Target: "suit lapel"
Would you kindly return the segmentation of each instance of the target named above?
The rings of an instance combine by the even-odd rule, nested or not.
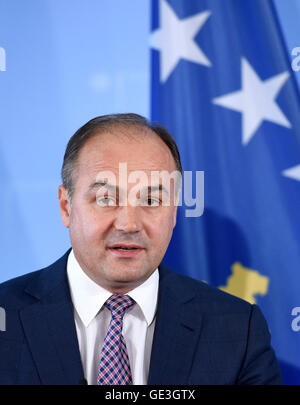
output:
[[[195,323],[195,311],[199,314],[193,293],[184,289],[176,274],[167,270],[165,266],[160,266],[160,280],[157,315],[151,355],[148,384],[188,384],[189,376],[196,347],[199,339],[201,324],[201,317],[197,315],[197,320]]]
[[[42,384],[52,385],[63,384],[77,384],[84,378],[77,337],[73,309],[67,278],[66,269],[67,259],[69,251],[62,258],[41,273],[39,278],[26,288],[26,293],[36,298],[36,302],[20,310],[20,316],[30,350],[38,371]],[[194,314],[199,313],[193,292],[185,290],[178,276],[164,266],[160,266],[160,281],[156,322],[151,355],[148,384],[188,384],[193,358],[200,334],[201,318],[198,315],[195,323]]]
[[[83,373],[78,344],[73,312],[73,307],[70,295],[66,272],[67,253],[64,257],[44,271],[35,283],[27,287],[26,292],[37,298],[36,302],[20,311],[20,315],[27,340],[29,346],[41,380],[42,384],[77,384],[83,377]],[[51,291],[46,289],[51,285]]]

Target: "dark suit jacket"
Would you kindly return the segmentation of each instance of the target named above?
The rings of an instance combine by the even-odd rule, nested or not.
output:
[[[266,323],[259,308],[198,281],[176,273],[161,265],[159,269],[160,277],[157,315],[152,350],[148,383],[153,384],[281,384],[281,378],[278,364],[270,344],[270,337]],[[71,299],[66,272],[68,251],[63,257],[47,268],[8,281],[0,285],[0,306],[6,310],[6,331],[0,332],[0,384],[77,384],[84,378],[77,338]]]

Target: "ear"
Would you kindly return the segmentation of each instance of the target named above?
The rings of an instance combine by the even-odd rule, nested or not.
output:
[[[60,185],[58,190],[58,194],[60,213],[62,221],[65,226],[65,227],[69,228],[70,222],[71,205],[67,189],[62,185]]]

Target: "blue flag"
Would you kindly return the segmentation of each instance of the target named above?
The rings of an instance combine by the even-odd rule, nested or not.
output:
[[[196,172],[204,170],[204,215],[187,216],[183,189],[183,204],[178,211],[178,220],[165,262],[175,270],[206,282],[260,306],[268,322],[272,337],[272,344],[279,360],[284,380],[288,384],[300,383],[299,331],[300,295],[300,135],[299,96],[274,6],[272,1],[241,0],[153,0],[151,41],[152,53],[152,119],[166,126],[177,142],[182,158],[183,170],[193,172],[193,193],[203,193],[201,188],[197,190]]]

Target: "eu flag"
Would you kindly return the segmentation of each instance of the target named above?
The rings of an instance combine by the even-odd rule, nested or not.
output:
[[[300,308],[300,131],[299,96],[274,6],[272,1],[250,0],[152,0],[152,29],[151,36],[152,58],[152,120],[163,124],[173,135],[179,147],[184,170],[193,171],[204,171],[204,211],[202,216],[186,216],[186,206],[180,207],[173,239],[166,255],[166,263],[176,271],[187,274],[259,305],[267,319],[272,336],[272,343],[280,363],[285,384],[300,384],[299,329],[297,318]]]

